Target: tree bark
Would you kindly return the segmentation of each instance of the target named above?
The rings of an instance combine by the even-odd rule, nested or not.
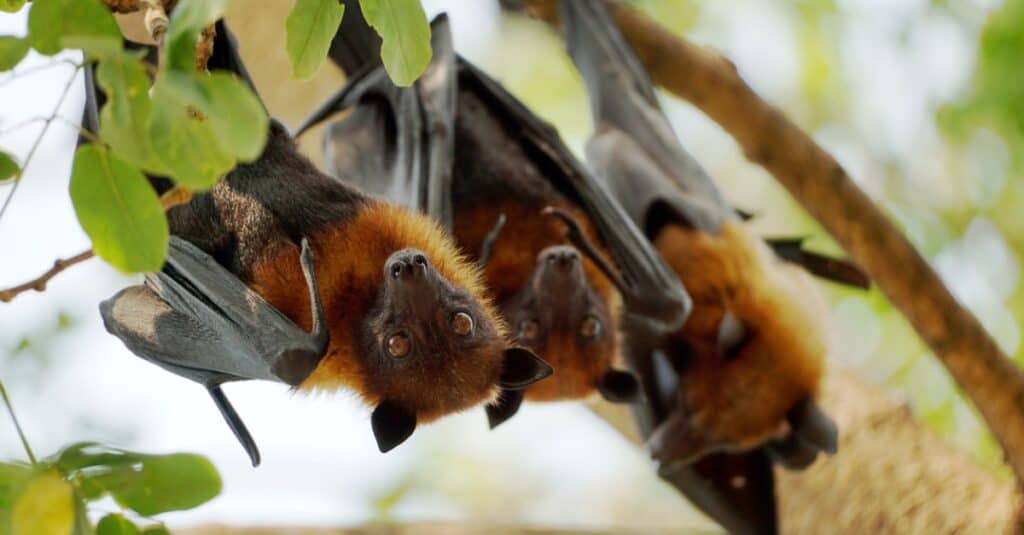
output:
[[[1024,374],[1000,349],[971,313],[960,305],[916,249],[824,149],[774,107],[762,100],[743,80],[732,63],[720,55],[675,36],[639,12],[614,0],[607,0],[619,26],[655,82],[676,95],[686,99],[724,128],[740,144],[748,158],[770,172],[868,273],[895,306],[899,308],[974,403],[1002,447],[1018,481],[1024,481]],[[557,0],[522,0],[533,16],[557,24]]]

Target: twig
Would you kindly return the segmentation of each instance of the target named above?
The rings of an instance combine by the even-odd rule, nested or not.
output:
[[[899,308],[974,403],[999,442],[1019,482],[1024,482],[1024,374],[1001,350],[971,313],[959,304],[924,258],[825,150],[775,108],[762,100],[743,80],[732,63],[716,53],[689,43],[665,30],[644,15],[615,0],[608,0],[616,21],[656,83],[695,105],[730,133],[751,160],[766,168],[868,273],[895,306]],[[557,17],[556,0],[524,0],[532,15],[554,23]]]
[[[39,292],[45,291],[47,283],[58,274],[74,265],[94,257],[94,251],[90,249],[66,259],[59,259],[55,261],[50,269],[38,277],[22,284],[6,289],[0,290],[0,302],[9,302],[21,293],[31,290]],[[161,195],[160,200],[164,212],[175,206],[189,202],[193,196],[190,191],[180,186],[175,186]]]
[[[42,131],[31,147],[22,167],[14,177],[14,184],[0,209],[0,219],[1,221],[19,187],[23,175],[46,134],[50,126],[58,114],[59,110],[70,91],[71,86],[76,79],[79,71],[83,67],[80,63],[75,69],[64,88],[52,113],[47,117]]]
[[[18,71],[11,72],[9,76],[0,81],[0,88],[1,88],[23,76],[46,70],[56,66],[65,65],[79,67],[82,65],[74,60],[66,59],[59,59],[44,64],[38,65]]]
[[[23,446],[30,461],[33,466],[37,465],[37,461],[17,418],[14,411],[2,381],[0,381],[0,394],[12,420]]]
[[[22,293],[29,290],[34,290],[38,292],[44,292],[48,281],[64,270],[74,265],[89,259],[95,255],[91,249],[66,259],[59,259],[54,262],[52,267],[40,276],[25,283],[4,290],[0,290],[0,302],[10,302],[13,298]]]

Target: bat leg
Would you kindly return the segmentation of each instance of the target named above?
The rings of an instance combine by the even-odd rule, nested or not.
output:
[[[785,261],[798,265],[813,275],[829,281],[861,289],[869,289],[871,284],[869,277],[859,266],[849,260],[833,258],[803,249],[803,238],[766,238],[765,242],[770,246],[778,257]]]
[[[485,408],[490,429],[493,429],[505,422],[517,413],[523,401],[524,396],[522,391],[506,390],[502,389],[498,399],[492,404],[488,404]]]
[[[207,386],[207,389],[214,403],[217,407],[226,422],[250,458],[253,467],[259,466],[261,459],[260,453],[253,438],[242,420],[222,390],[220,384]]]
[[[507,221],[506,215],[502,212],[497,219],[495,224],[485,237],[481,247],[478,263],[481,268],[486,267],[496,242]]]
[[[304,238],[301,244],[300,262],[309,292],[312,312],[313,324],[311,333],[318,348],[318,360],[324,356],[329,341],[329,337],[326,326],[325,316],[316,276],[312,250],[308,240]]]
[[[572,244],[589,258],[609,279],[623,295],[624,299],[635,298],[634,294],[620,275],[603,256],[599,253],[594,245],[583,232],[577,219],[571,214],[561,209],[549,206],[543,209],[542,214],[560,219],[568,227],[567,237]]]

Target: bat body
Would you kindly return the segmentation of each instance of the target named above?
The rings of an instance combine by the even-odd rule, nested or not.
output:
[[[550,380],[527,389],[524,396],[532,400],[578,399],[598,392],[613,401],[633,401],[639,387],[630,373],[619,367],[619,328],[622,315],[636,314],[661,327],[668,323],[674,329],[686,314],[687,297],[646,241],[601,186],[582,169],[555,133],[495,82],[453,52],[446,18],[433,22],[433,60],[421,79],[409,89],[395,88],[380,67],[368,71],[367,58],[377,57],[344,42],[375,43],[373,31],[355,17],[344,22],[330,53],[338,65],[357,74],[349,85],[312,115],[300,131],[341,109],[352,108],[350,116],[329,126],[324,140],[329,173],[340,174],[353,167],[388,167],[390,179],[360,186],[407,206],[418,198],[431,215],[447,225],[461,248],[486,260],[485,282],[518,341],[551,362],[557,371]],[[487,409],[492,427],[515,413],[523,393],[511,392]],[[389,147],[394,157],[386,162],[368,161],[362,156],[369,145]],[[621,259],[628,281],[609,262]],[[494,228],[500,218],[504,227]]]
[[[264,152],[253,162],[239,164],[214,187],[167,212],[173,241],[165,271],[148,276],[146,285],[126,289],[100,306],[108,329],[138,355],[206,386],[255,464],[260,460],[254,442],[218,387],[227,380],[264,379],[287,383],[301,390],[351,389],[374,408],[371,424],[381,452],[399,445],[419,424],[493,400],[500,389],[523,388],[550,373],[550,368],[528,350],[508,344],[504,325],[484,294],[477,267],[466,260],[436,223],[420,213],[367,196],[348,183],[324,175],[300,154],[284,127],[272,119]],[[227,70],[246,79],[232,39],[220,22],[209,68]]]
[[[650,80],[601,1],[562,0],[561,15],[569,52],[585,81],[593,111],[595,132],[586,149],[589,161],[683,283],[693,299],[694,309],[685,326],[666,337],[632,345],[626,355],[641,372],[649,403],[640,419],[649,438],[650,451],[660,465],[659,473],[732,532],[772,533],[777,529],[771,459],[793,469],[809,465],[821,450],[833,454],[838,439],[834,423],[815,406],[827,351],[823,302],[799,263],[813,273],[858,286],[866,285],[866,279],[851,265],[801,250],[799,241],[778,240],[768,243],[753,235],[725,201],[712,180],[680,144],[659,106]]]

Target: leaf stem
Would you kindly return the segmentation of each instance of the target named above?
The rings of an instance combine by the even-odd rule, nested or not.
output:
[[[0,395],[10,415],[17,432],[28,457],[32,465],[34,466],[38,464],[38,462],[19,423],[2,382],[0,380]]]

